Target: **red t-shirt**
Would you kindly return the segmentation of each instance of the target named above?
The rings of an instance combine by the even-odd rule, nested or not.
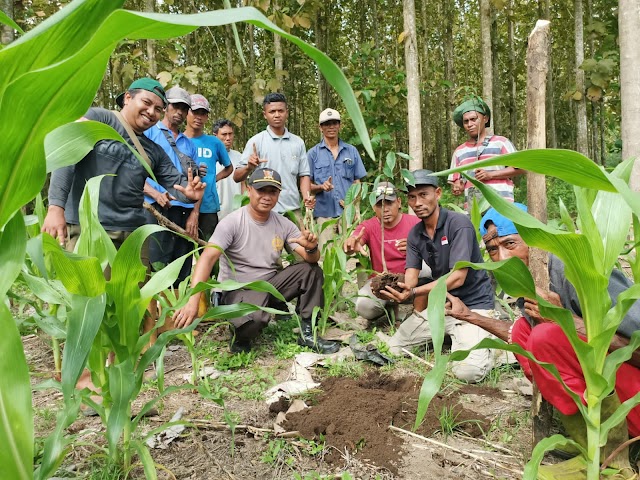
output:
[[[405,273],[406,252],[397,250],[396,241],[406,239],[410,230],[417,224],[421,222],[419,218],[413,215],[401,214],[402,217],[399,223],[394,227],[389,229],[385,228],[384,235],[384,240],[385,258],[388,271],[392,273]],[[352,235],[357,237],[364,228],[364,234],[360,243],[368,246],[370,253],[373,270],[377,272],[383,272],[381,249],[381,233],[380,220],[375,216],[363,222]]]

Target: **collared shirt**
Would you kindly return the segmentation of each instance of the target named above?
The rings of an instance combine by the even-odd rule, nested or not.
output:
[[[160,121],[154,126],[145,131],[144,134],[151,140],[162,147],[169,157],[177,170],[186,176],[186,172],[184,172],[179,158],[169,143],[162,130],[167,131],[172,135],[174,134]],[[195,146],[192,141],[181,132],[180,132],[177,138],[174,138],[178,149],[193,159],[194,163],[197,162],[197,151]],[[162,193],[168,191],[152,179],[147,177],[147,182],[156,190]],[[193,208],[195,204],[183,203],[175,200],[170,202],[172,206],[180,206],[186,208]],[[145,200],[152,205],[156,201],[145,195]]]
[[[344,200],[347,191],[354,181],[365,177],[367,173],[358,151],[354,146],[340,140],[338,142],[338,155],[336,159],[323,138],[321,142],[310,149],[308,153],[309,164],[312,182],[319,185],[325,182],[331,177],[334,188],[328,192],[321,192],[316,194],[316,205],[314,211],[314,217],[325,217],[336,218],[342,214],[343,208],[339,205],[340,200]]]
[[[310,176],[309,163],[307,157],[305,144],[301,138],[289,132],[286,128],[283,136],[276,135],[269,126],[265,130],[253,136],[246,144],[239,166],[245,168],[253,151],[253,145],[255,144],[259,157],[267,162],[261,164],[259,168],[272,168],[280,174],[283,188],[279,196],[279,200],[274,210],[278,213],[300,209],[300,197],[297,177]]]
[[[220,202],[218,192],[218,185],[216,181],[217,169],[218,165],[225,168],[231,164],[229,156],[223,143],[217,137],[210,135],[202,135],[191,139],[197,150],[197,164],[204,163],[207,165],[207,173],[201,180],[207,184],[205,190],[200,207],[200,213],[217,213],[220,209]]]
[[[439,207],[439,216],[433,239],[428,236],[423,222],[418,224],[411,230],[407,239],[407,260],[406,267],[421,270],[423,259],[432,270],[432,277],[436,280],[451,271],[458,261],[469,261],[475,263],[484,263],[476,237],[473,225],[466,215]],[[494,309],[494,292],[486,271],[469,268],[463,285],[450,291],[451,294],[457,297],[471,309]]]

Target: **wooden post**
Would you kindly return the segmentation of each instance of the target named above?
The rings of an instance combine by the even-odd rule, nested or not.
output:
[[[546,20],[538,20],[528,40],[528,46],[526,59],[527,65],[527,149],[546,149],[546,89],[549,58],[549,38],[550,22]],[[544,175],[528,171],[527,178],[528,212],[544,223],[547,221],[546,184]],[[533,433],[533,446],[549,435],[552,417],[552,407],[548,402],[544,401],[534,382],[532,405]],[[535,248],[529,248],[529,268],[532,274],[536,286],[548,291],[549,279],[547,266],[548,262],[548,253]]]

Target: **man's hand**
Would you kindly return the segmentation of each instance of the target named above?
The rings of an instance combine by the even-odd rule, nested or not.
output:
[[[482,169],[475,169],[475,177],[478,181],[483,182],[483,183],[492,179],[493,177],[493,172]]]
[[[170,203],[173,200],[175,200],[175,198],[167,192],[161,193],[154,189],[152,190],[156,193],[150,195],[161,208],[168,208],[171,206]]]
[[[201,162],[198,167],[198,174],[201,178],[205,177],[208,171],[208,166],[206,163],[202,162]]]
[[[543,317],[540,312],[537,300],[526,298],[524,300],[524,309],[526,314],[536,323],[551,323],[553,320]],[[559,295],[553,292],[546,292],[537,288],[537,294],[545,300],[550,303],[557,306],[562,307],[562,304]]]
[[[460,320],[466,321],[471,314],[470,310],[459,298],[447,293],[447,300],[445,304],[445,315],[448,315]]]
[[[67,237],[67,226],[64,214],[64,208],[54,205],[50,205],[41,230],[42,232],[50,234],[53,238],[57,239],[60,245],[63,246]]]
[[[339,199],[339,204],[344,210],[345,206],[345,203],[343,199],[342,199],[340,201]]]
[[[350,255],[354,253],[358,253],[362,252],[362,248],[363,246],[361,242],[362,238],[363,238],[365,229],[363,227],[357,236],[351,236],[344,242],[343,249],[346,254]]]
[[[398,286],[403,290],[396,290],[389,286],[385,286],[385,290],[381,290],[380,293],[383,296],[388,300],[398,303],[403,303],[407,301],[411,297],[412,293],[412,289],[408,287],[405,283],[398,282]]]
[[[260,164],[265,163],[268,161],[265,159],[261,159],[258,154],[257,148],[255,142],[253,144],[253,151],[248,160],[247,168],[248,168],[250,172],[251,172],[258,168]]]
[[[189,215],[185,227],[185,229],[189,236],[197,240],[198,236],[199,217],[199,213],[194,208]]]
[[[189,326],[196,318],[198,313],[199,301],[201,293],[193,295],[185,306],[175,312],[172,318],[177,329],[183,328]]]
[[[406,238],[402,239],[397,239],[395,245],[399,252],[406,252],[407,243],[407,239]]]
[[[305,208],[312,210],[315,208],[316,203],[316,199],[314,195],[313,194],[312,196],[310,192],[307,192],[306,198],[304,200],[304,204]]]
[[[458,179],[453,182],[451,186],[452,190],[452,194],[456,196],[462,195],[464,192],[464,187],[463,183],[461,179]]]
[[[201,182],[199,176],[193,177],[192,169],[187,169],[187,186],[186,188],[179,185],[174,185],[174,188],[184,194],[188,198],[194,201],[200,200],[203,196],[206,185],[206,183]]]
[[[334,185],[332,183],[332,178],[330,175],[329,178],[322,184],[319,186],[321,187],[323,191],[328,192],[334,189]]]
[[[290,243],[296,243],[303,247],[306,250],[312,250],[318,246],[318,240],[317,236],[310,231],[305,229],[302,229],[300,237],[289,240]]]

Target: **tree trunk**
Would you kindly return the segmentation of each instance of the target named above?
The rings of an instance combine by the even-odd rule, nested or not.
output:
[[[250,24],[246,27],[248,28],[249,44],[249,71],[251,87],[254,88],[256,81],[255,68],[255,49],[254,26]],[[258,114],[257,103],[253,97],[251,100],[251,119],[250,126],[248,130],[249,132],[257,130]]]
[[[274,59],[275,77],[278,83],[278,91],[283,91],[283,73],[284,69],[283,64],[283,56],[281,39],[280,35],[273,33],[274,45]],[[278,2],[274,0],[273,5],[273,9],[276,13],[279,9]]]
[[[456,84],[454,60],[453,31],[453,26],[455,22],[455,6],[452,0],[445,0],[444,17],[445,24],[444,47],[444,64],[445,80],[454,85]],[[453,120],[452,113],[455,108],[455,90],[452,85],[451,87],[446,87],[446,96],[447,100],[445,106],[447,131],[446,129],[446,144],[447,148],[446,155],[446,159],[451,159],[453,151],[457,146],[457,126]]]
[[[330,19],[331,2],[325,2],[317,9],[316,16],[315,26],[316,44],[317,48],[326,53],[328,53],[329,46],[330,28],[331,22],[327,19]],[[318,95],[318,100],[319,112],[329,107],[329,87],[328,83],[321,72],[317,71]]]
[[[621,129],[622,143],[622,159],[636,158],[630,182],[634,191],[640,191],[640,139],[638,132],[640,128],[640,49],[637,45],[636,37],[640,29],[640,3],[636,0],[620,0],[618,13],[619,25],[620,60],[621,111],[622,123]]]
[[[529,37],[527,55],[527,149],[543,149],[546,145],[546,128],[545,124],[546,108],[545,96],[549,53],[549,20],[539,20]],[[527,177],[528,212],[543,222],[547,222],[546,187],[544,175],[528,172]],[[548,403],[544,402],[537,388],[534,383],[534,397],[532,401],[533,435],[533,446],[550,434],[552,411]],[[548,260],[548,253],[535,248],[529,248],[529,268],[534,279],[535,285],[548,291],[549,277],[547,266]]]
[[[491,122],[494,132],[504,130],[504,126],[502,122],[502,105],[500,101],[502,97],[501,88],[498,54],[499,34],[498,30],[496,9],[491,9],[491,48],[492,70],[492,99],[494,99],[492,106],[492,122]]]
[[[435,166],[433,165],[434,153],[434,143],[432,140],[432,133],[429,128],[431,123],[427,117],[431,109],[431,89],[426,88],[423,96],[422,111],[422,123],[425,127],[422,132],[424,148],[423,153],[424,156],[423,161],[425,168],[432,168],[435,172]],[[423,45],[420,78],[425,79],[429,78],[429,70],[430,64],[429,53],[430,49],[429,38],[429,11],[427,7],[427,0],[421,0],[421,6],[422,28],[422,39],[418,43]]]
[[[586,156],[589,156],[588,148],[587,125],[586,97],[585,94],[585,79],[584,72],[580,67],[584,61],[583,17],[583,7],[582,0],[575,0],[575,59],[576,61],[575,68],[576,90],[578,94],[576,98],[579,97],[576,101],[576,118],[577,122],[576,131],[576,150]]]
[[[152,78],[156,78],[157,74],[156,54],[155,45],[155,40],[149,39],[146,42],[147,55],[148,65],[148,73]],[[144,11],[152,13],[155,11],[155,0],[145,0]]]
[[[510,125],[510,140],[515,144],[517,144],[517,138],[518,134],[517,129],[517,111],[516,98],[517,94],[516,83],[516,56],[514,36],[515,32],[515,27],[513,19],[513,0],[510,0],[508,8],[507,18],[508,24],[508,38],[509,60],[509,84],[510,96],[509,103]]]
[[[555,107],[553,93],[554,95],[554,84],[552,67],[553,63],[553,56],[549,55],[549,67],[547,75],[547,117],[549,137],[548,144],[551,148],[557,148],[557,138],[555,122]],[[549,0],[544,0],[544,18],[550,21],[551,19]]]
[[[224,37],[225,43],[226,57],[227,75],[229,79],[234,78],[233,51],[233,31],[230,25],[225,25],[225,33]]]
[[[15,38],[15,34],[14,30],[10,27],[0,23],[0,42],[2,45],[6,45],[12,42]],[[13,0],[0,0],[0,10],[4,12],[7,16],[15,21],[14,4]]]
[[[408,115],[409,155],[412,157],[409,163],[409,170],[423,169],[422,134],[421,109],[420,90],[420,81],[416,31],[415,20],[415,7],[414,0],[403,0],[405,56],[407,93]]]
[[[491,37],[491,5],[490,0],[480,0],[480,19],[481,41],[482,69],[482,93],[483,99],[487,104],[492,111],[493,109],[493,77],[492,64]],[[490,127],[488,130],[492,130]]]

